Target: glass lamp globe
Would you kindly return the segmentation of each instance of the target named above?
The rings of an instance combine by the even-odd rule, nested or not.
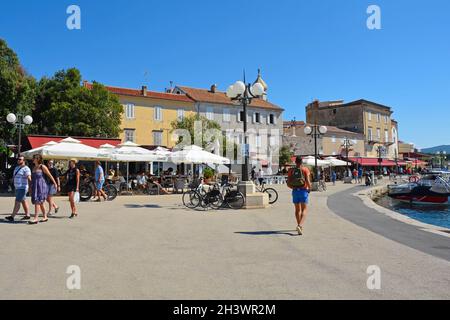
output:
[[[9,123],[15,123],[17,119],[15,114],[11,113],[9,114],[8,114],[6,118]]]
[[[328,130],[326,126],[320,126],[319,128],[319,132],[322,134],[326,134]]]
[[[226,94],[228,98],[235,98],[236,96],[234,92],[234,86],[232,85],[230,85],[226,91]]]
[[[312,128],[310,126],[306,126],[304,129],[304,133],[307,135],[310,135],[312,132]]]
[[[253,95],[258,97],[263,95],[264,93],[264,88],[261,83],[255,83],[252,87],[252,89],[251,90]]]
[[[237,81],[233,86],[234,90],[234,92],[236,95],[236,96],[245,94],[244,93],[246,88],[245,84],[241,81]]]
[[[24,117],[23,122],[27,125],[29,125],[33,123],[33,118],[30,116],[28,115]]]

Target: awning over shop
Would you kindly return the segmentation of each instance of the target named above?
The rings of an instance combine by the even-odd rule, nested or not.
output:
[[[79,141],[83,144],[95,148],[100,148],[100,146],[105,144],[109,144],[115,147],[116,146],[121,143],[120,139],[96,138],[84,138],[72,137]],[[37,136],[29,135],[27,138],[32,150],[33,149],[38,148],[51,141],[59,142],[68,137],[63,136]]]
[[[361,166],[374,166],[372,167],[380,166],[379,159],[377,158],[361,158],[349,157],[349,161],[356,163]],[[383,159],[381,163],[382,168],[383,167],[395,167],[396,165],[395,161],[390,160],[386,159]]]

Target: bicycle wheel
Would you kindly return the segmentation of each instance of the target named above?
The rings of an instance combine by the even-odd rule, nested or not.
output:
[[[269,197],[269,204],[273,204],[277,202],[278,198],[278,194],[276,190],[272,188],[266,188],[268,189],[264,189],[264,193],[267,193]]]
[[[93,193],[93,189],[91,185],[82,185],[80,188],[79,192],[80,194],[80,201],[83,202],[89,201],[92,197]]]
[[[215,191],[210,192],[209,197],[209,205],[214,209],[219,209],[223,206],[223,202],[224,202],[222,194],[217,190],[213,190]]]
[[[113,185],[106,185],[104,188],[104,192],[106,193],[108,201],[112,201],[113,200],[117,197],[118,193],[118,192],[117,188]]]
[[[185,206],[190,209],[194,209],[198,207],[202,202],[202,199],[200,195],[195,191],[191,190],[192,191],[188,191],[183,194],[182,199],[184,206]]]
[[[229,208],[237,210],[240,209],[242,209],[245,204],[245,198],[243,194],[241,192],[237,191],[230,191],[225,197],[224,201],[226,202],[229,207]]]

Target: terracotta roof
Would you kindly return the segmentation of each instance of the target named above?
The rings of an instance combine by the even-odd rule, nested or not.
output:
[[[147,93],[144,97],[142,89],[135,89],[116,87],[109,86],[105,86],[106,89],[112,93],[119,95],[131,96],[135,96],[139,97],[156,99],[167,100],[179,101],[186,102],[195,102],[187,96],[183,94],[164,93],[160,92],[151,91],[147,90]],[[89,89],[92,89],[93,85],[94,84],[85,82],[83,86]]]
[[[233,101],[226,96],[225,92],[217,91],[214,93],[206,89],[201,89],[182,86],[178,86],[179,90],[180,89],[187,94],[186,95],[195,101],[200,102],[215,103],[219,104],[236,105]],[[253,99],[250,107],[254,107],[266,109],[270,109],[280,111],[285,111],[280,107],[265,100],[259,99]]]

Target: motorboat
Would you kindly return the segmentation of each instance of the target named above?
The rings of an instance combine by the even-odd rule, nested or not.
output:
[[[450,172],[440,171],[432,171],[434,172],[429,172],[420,176],[410,176],[408,183],[388,185],[388,196],[399,201],[415,204],[449,204],[450,190]]]

